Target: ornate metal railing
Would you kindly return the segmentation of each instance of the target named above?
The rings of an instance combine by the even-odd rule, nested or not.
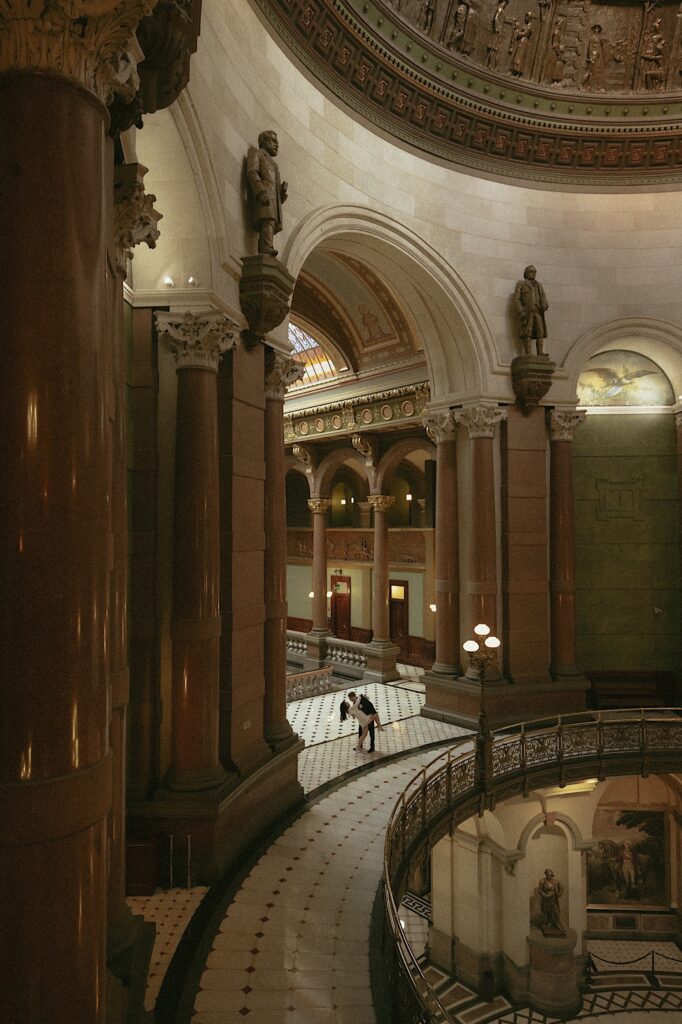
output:
[[[309,671],[287,674],[286,687],[287,693],[286,697],[287,701],[297,700],[319,694],[331,692],[337,688],[332,681],[332,668],[327,666]]]
[[[478,734],[457,747],[447,750],[418,773],[400,796],[389,821],[384,848],[385,944],[395,993],[402,993],[394,1004],[392,1020],[414,1024],[446,1024],[452,1020],[431,989],[400,925],[398,909],[404,894],[409,866],[420,852],[437,841],[460,822],[516,794],[547,785],[562,785],[590,777],[678,771],[682,768],[682,709],[630,709],[621,711],[589,712],[518,724],[493,733],[484,726]],[[412,993],[409,999],[403,994],[406,988]]]

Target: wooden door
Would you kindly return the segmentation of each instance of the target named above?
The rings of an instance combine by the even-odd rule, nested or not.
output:
[[[398,659],[403,663],[407,661],[408,653],[409,631],[408,582],[401,580],[389,580],[389,623],[390,639],[399,649]]]
[[[336,575],[331,575],[331,631],[335,638],[351,640],[351,577]]]

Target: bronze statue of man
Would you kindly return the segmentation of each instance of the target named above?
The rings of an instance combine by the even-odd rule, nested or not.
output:
[[[532,340],[535,338],[537,355],[544,354],[544,340],[547,336],[545,317],[545,312],[548,308],[548,304],[543,287],[536,279],[537,272],[535,266],[529,264],[524,271],[524,281],[518,283],[515,290],[514,299],[519,318],[520,330],[520,336],[526,354],[530,354]]]
[[[563,886],[554,876],[552,869],[545,869],[544,877],[540,880],[538,888],[541,900],[541,910],[543,919],[542,929],[545,935],[565,936],[566,932],[561,921],[559,900],[563,893]]]
[[[252,223],[255,230],[259,232],[258,253],[277,257],[277,251],[273,246],[273,235],[282,230],[282,205],[287,199],[287,182],[281,181],[278,165],[274,159],[278,151],[278,141],[276,132],[270,130],[259,133],[258,147],[249,147],[247,159],[247,176],[252,202]]]

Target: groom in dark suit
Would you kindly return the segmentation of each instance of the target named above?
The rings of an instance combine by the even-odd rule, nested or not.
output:
[[[365,695],[361,695],[358,702],[358,708],[364,713],[368,715],[372,715],[376,714],[376,709],[372,702]],[[370,742],[369,752],[375,752],[375,724],[372,719],[368,727]],[[348,697],[354,704],[357,699],[357,694],[353,691],[348,691]],[[361,737],[362,733],[362,724],[359,728],[358,736]]]

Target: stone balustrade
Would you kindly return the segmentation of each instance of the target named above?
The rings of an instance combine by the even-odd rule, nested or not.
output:
[[[332,667],[328,666],[304,672],[291,673],[287,675],[287,681],[286,698],[288,702],[334,691],[337,688],[332,681]]]

